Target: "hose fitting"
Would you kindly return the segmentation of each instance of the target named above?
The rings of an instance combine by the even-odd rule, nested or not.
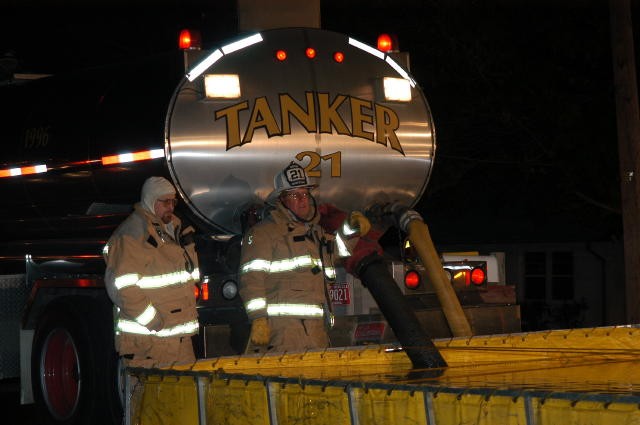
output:
[[[393,215],[396,221],[398,227],[403,231],[408,233],[408,227],[410,222],[414,220],[418,220],[424,222],[422,216],[416,211],[411,209],[404,205],[397,203],[393,203],[386,206],[386,210]]]

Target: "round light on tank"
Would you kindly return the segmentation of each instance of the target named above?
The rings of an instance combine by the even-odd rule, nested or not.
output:
[[[199,30],[191,29],[182,29],[179,34],[179,38],[178,42],[180,50],[201,50],[202,40],[201,35]]]
[[[392,37],[388,34],[379,34],[377,42],[377,46],[378,50],[385,52],[388,52],[392,50],[394,46],[393,45]]]
[[[224,282],[222,286],[222,295],[224,299],[230,300],[236,297],[238,293],[238,289],[237,284],[236,282],[232,280],[227,280],[229,281]]]

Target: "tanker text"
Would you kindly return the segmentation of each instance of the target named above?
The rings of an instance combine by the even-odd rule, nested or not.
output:
[[[279,94],[279,103],[280,123],[265,97],[256,98],[251,109],[251,115],[243,135],[240,126],[240,112],[250,109],[249,101],[244,101],[216,111],[215,120],[226,118],[227,150],[251,142],[256,130],[263,129],[269,137],[291,135],[291,117],[295,118],[308,133],[331,133],[335,130],[337,134],[366,139],[390,147],[404,155],[403,149],[395,132],[399,127],[400,123],[397,113],[391,108],[362,99],[345,95],[337,95],[331,100],[328,93],[306,92],[306,110],[288,94]],[[347,121],[351,121],[351,128],[348,127],[343,117],[348,117]]]

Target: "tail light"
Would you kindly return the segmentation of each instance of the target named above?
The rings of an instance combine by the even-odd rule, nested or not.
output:
[[[486,273],[481,267],[477,267],[473,269],[472,269],[470,273],[470,281],[475,285],[481,285],[485,283],[487,278]]]
[[[201,298],[204,302],[205,301],[209,300],[209,292],[208,281],[207,283],[206,281],[202,283],[200,287]]]
[[[199,301],[208,301],[209,299],[209,293],[208,280],[206,279],[199,284],[194,285],[194,292],[195,298]]]
[[[446,261],[443,266],[451,278],[451,282],[454,287],[460,289],[465,287],[486,285],[487,281],[487,266],[485,261],[470,261],[464,260],[462,261]]]
[[[194,294],[198,303],[207,301],[234,300],[238,295],[238,286],[236,281],[231,279],[224,281],[220,287],[218,283],[213,282],[211,288],[214,292],[214,298],[210,297],[209,277],[205,277],[202,281],[194,286]]]
[[[415,290],[416,289],[420,286],[421,282],[421,277],[419,273],[415,270],[410,270],[405,273],[404,279],[404,283],[406,288]]]

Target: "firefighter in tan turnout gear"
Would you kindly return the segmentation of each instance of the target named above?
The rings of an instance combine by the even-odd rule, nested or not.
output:
[[[193,284],[200,279],[192,228],[182,229],[181,221],[173,213],[177,202],[175,187],[163,177],[150,177],[144,183],[141,193],[141,201],[134,206],[135,210],[114,232],[104,249],[104,257],[106,264],[105,282],[108,293],[116,308],[115,335],[116,349],[129,366],[146,367],[161,367],[177,363],[195,362],[191,336],[199,331]]]
[[[266,201],[275,207],[266,218],[249,229],[243,237],[240,267],[240,292],[249,318],[252,322],[246,353],[316,349],[330,347],[328,331],[333,321],[327,284],[335,279],[334,261],[350,256],[349,247],[353,246],[358,236],[367,233],[371,225],[363,214],[353,211],[335,235],[325,232],[320,225],[319,208],[310,191],[318,186],[311,183],[303,167],[292,161],[287,167],[274,177],[274,189]]]

